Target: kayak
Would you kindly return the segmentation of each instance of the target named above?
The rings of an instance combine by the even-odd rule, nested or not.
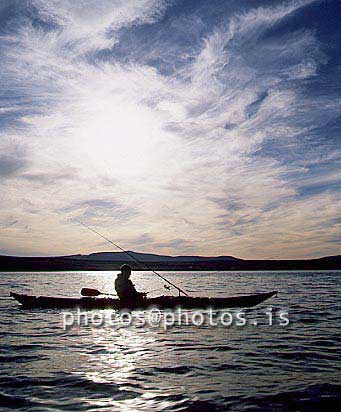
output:
[[[147,298],[140,301],[128,305],[123,303],[119,299],[90,297],[74,298],[59,297],[37,296],[22,294],[11,292],[10,296],[17,300],[24,308],[71,308],[94,309],[145,309],[155,307],[162,309],[173,309],[179,307],[188,309],[203,308],[237,308],[252,307],[259,304],[272,297],[277,295],[277,291],[272,291],[267,293],[261,293],[249,295],[222,298],[199,297],[177,296],[161,296],[153,298]]]

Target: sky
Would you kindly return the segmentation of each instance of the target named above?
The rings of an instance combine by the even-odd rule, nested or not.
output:
[[[340,152],[341,110],[341,6],[339,1],[213,0],[0,0],[0,254],[27,256],[61,255],[111,250],[111,246],[76,222],[80,219],[126,249],[163,254],[231,255],[245,259],[308,258],[340,254],[341,192]]]

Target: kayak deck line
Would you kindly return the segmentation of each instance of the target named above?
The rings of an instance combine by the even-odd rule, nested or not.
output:
[[[128,305],[122,303],[119,299],[111,298],[86,297],[76,298],[41,296],[36,296],[11,292],[9,295],[19,302],[24,308],[61,308],[108,309],[146,309],[150,307],[156,307],[162,309],[173,309],[179,307],[188,309],[223,308],[235,308],[252,307],[257,305],[274,296],[277,296],[278,291],[273,291],[269,292],[249,295],[230,297],[198,297],[176,296],[160,296],[153,298],[147,298],[142,301]]]

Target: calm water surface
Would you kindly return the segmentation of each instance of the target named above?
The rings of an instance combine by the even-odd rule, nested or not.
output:
[[[112,291],[114,276],[109,272],[66,272],[60,273],[1,273],[0,278],[0,411],[196,411],[315,411],[336,409],[336,403],[341,400],[340,369],[340,272],[209,272],[178,274],[163,272],[168,278],[194,295],[225,296],[275,290],[280,290],[279,296],[245,312],[253,319],[265,319],[265,311],[272,307],[274,312],[288,310],[290,323],[288,327],[262,322],[257,326],[175,326],[170,329],[130,326],[76,327],[65,332],[62,327],[62,314],[60,310],[21,309],[8,295],[10,291],[59,296],[78,296],[81,286],[93,287],[108,292]],[[131,277],[140,290],[152,290],[163,286],[157,277],[147,272],[140,272]]]

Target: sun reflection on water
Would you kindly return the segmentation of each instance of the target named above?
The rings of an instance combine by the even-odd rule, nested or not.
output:
[[[136,411],[136,407],[150,409],[154,398],[161,394],[156,391],[152,390],[137,381],[136,376],[142,372],[141,363],[146,364],[153,364],[153,358],[157,352],[157,339],[155,333],[151,330],[132,327],[111,327],[91,328],[93,344],[93,349],[87,354],[86,365],[82,374],[88,381],[101,384],[109,384],[113,386],[113,391],[112,396],[108,396],[106,400],[89,400],[91,407],[115,407],[119,410],[126,411]]]

